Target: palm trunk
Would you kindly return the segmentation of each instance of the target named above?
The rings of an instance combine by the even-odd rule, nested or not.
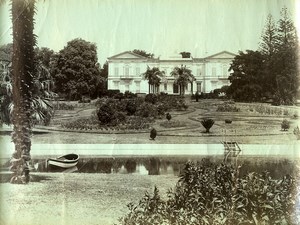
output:
[[[13,128],[12,139],[15,145],[15,150],[12,156],[11,165],[12,163],[11,169],[13,172],[13,176],[10,181],[13,183],[25,183],[29,182],[29,170],[28,166],[30,158],[31,138],[31,107],[33,82],[34,64],[34,53],[35,37],[33,33],[34,23],[33,17],[34,15],[34,0],[29,1],[19,0],[12,0],[12,10],[13,32],[13,47],[12,70],[12,79],[13,101],[14,106],[13,110],[12,121],[14,126]]]

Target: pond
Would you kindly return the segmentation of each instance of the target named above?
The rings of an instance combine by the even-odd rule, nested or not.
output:
[[[155,157],[153,156],[149,157],[145,156],[137,157],[139,156],[129,156],[94,158],[90,158],[87,156],[81,158],[78,162],[76,172],[83,173],[102,173],[111,174],[115,173],[122,174],[153,175],[157,175],[172,174],[176,176],[180,175],[183,171],[186,162],[190,160],[193,161],[197,161],[201,163],[205,166],[214,163],[223,163],[223,158],[220,156],[194,156],[196,157],[188,156],[159,156]],[[240,165],[240,175],[242,176],[250,172],[255,172],[260,173],[266,171],[270,172],[270,176],[276,179],[282,177],[287,174],[296,175],[300,164],[299,160],[280,157],[264,157],[242,156],[237,159],[235,158],[229,158],[227,163],[231,163],[233,166]],[[35,159],[31,161],[36,172],[61,172],[64,170],[56,167],[46,166],[46,159]]]

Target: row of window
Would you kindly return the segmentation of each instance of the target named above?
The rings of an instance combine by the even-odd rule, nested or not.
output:
[[[222,67],[223,72],[222,74],[223,76],[228,75],[228,65],[226,64],[225,63]],[[124,73],[122,74],[126,77],[129,77],[130,73],[129,72],[129,67],[125,66],[127,67],[122,68],[124,69]],[[217,73],[217,69],[216,67],[212,67],[211,70],[211,75],[216,77],[218,74]],[[135,75],[138,76],[141,74],[140,68],[138,67],[136,67],[135,70]],[[114,69],[114,74],[115,76],[119,76],[119,69],[120,68],[116,67]],[[197,70],[196,76],[200,76],[201,74],[201,70],[199,67]],[[167,75],[167,69],[163,69],[163,70]]]
[[[178,90],[178,85],[177,85],[173,83],[173,85],[169,85],[169,89],[171,87],[173,91],[173,93],[179,93],[175,90]],[[135,91],[136,93],[140,93],[140,82],[135,82]],[[114,87],[114,89],[120,89],[120,81],[113,81]],[[163,90],[160,90],[166,92],[171,91],[168,89],[168,85],[169,84],[165,83],[163,85]],[[201,82],[197,82],[196,85],[196,90],[199,92],[201,92]],[[125,91],[129,91],[130,89],[130,83],[125,83],[124,85]],[[188,90],[188,85],[184,88],[187,90]]]

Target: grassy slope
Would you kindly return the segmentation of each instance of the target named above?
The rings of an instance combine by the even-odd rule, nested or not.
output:
[[[17,224],[22,225],[35,225],[39,224],[46,225],[76,225],[91,224],[107,225],[116,223],[121,216],[125,215],[128,211],[126,205],[131,202],[137,203],[143,196],[146,191],[152,192],[155,185],[159,187],[160,192],[165,198],[168,189],[175,187],[178,177],[167,175],[152,176],[146,175],[89,174],[81,174],[77,173],[69,174],[57,173],[55,174],[45,174],[51,180],[44,180],[40,182],[32,182],[27,185],[12,185],[8,183],[0,184],[1,195],[0,222],[1,225],[13,225]]]

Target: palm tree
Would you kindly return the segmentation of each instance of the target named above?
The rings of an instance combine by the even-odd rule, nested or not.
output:
[[[53,115],[52,105],[50,103],[56,95],[56,94],[51,91],[49,86],[53,85],[53,81],[50,77],[50,73],[48,69],[43,66],[40,63],[37,67],[37,71],[34,75],[33,83],[32,100],[31,104],[32,114],[31,113],[32,124],[46,124]],[[11,126],[14,104],[12,100],[12,93],[13,95],[12,87],[11,74],[10,72],[6,75],[6,79],[2,81],[1,85],[0,94],[0,124],[3,123]]]
[[[192,73],[192,71],[185,66],[181,65],[181,67],[175,67],[171,73],[171,75],[175,77],[175,81],[174,83],[179,85],[180,89],[180,95],[184,95],[185,93],[185,87],[186,87],[188,83],[192,83],[195,79],[195,78]]]
[[[143,75],[146,80],[148,80],[149,88],[149,95],[152,91],[153,94],[157,92],[160,84],[161,83],[161,79],[164,75],[165,74],[164,71],[160,71],[159,68],[155,67],[154,67],[151,69],[148,65],[147,70]]]
[[[29,183],[29,161],[30,159],[32,122],[31,118],[32,112],[32,103],[33,75],[35,70],[34,55],[34,47],[36,43],[36,38],[33,32],[34,28],[35,0],[11,0],[12,25],[13,33],[13,46],[12,69],[12,97],[13,105],[12,116],[13,130],[12,137],[15,147],[11,162],[12,163],[11,170],[13,171],[13,175],[11,179],[11,183]]]

